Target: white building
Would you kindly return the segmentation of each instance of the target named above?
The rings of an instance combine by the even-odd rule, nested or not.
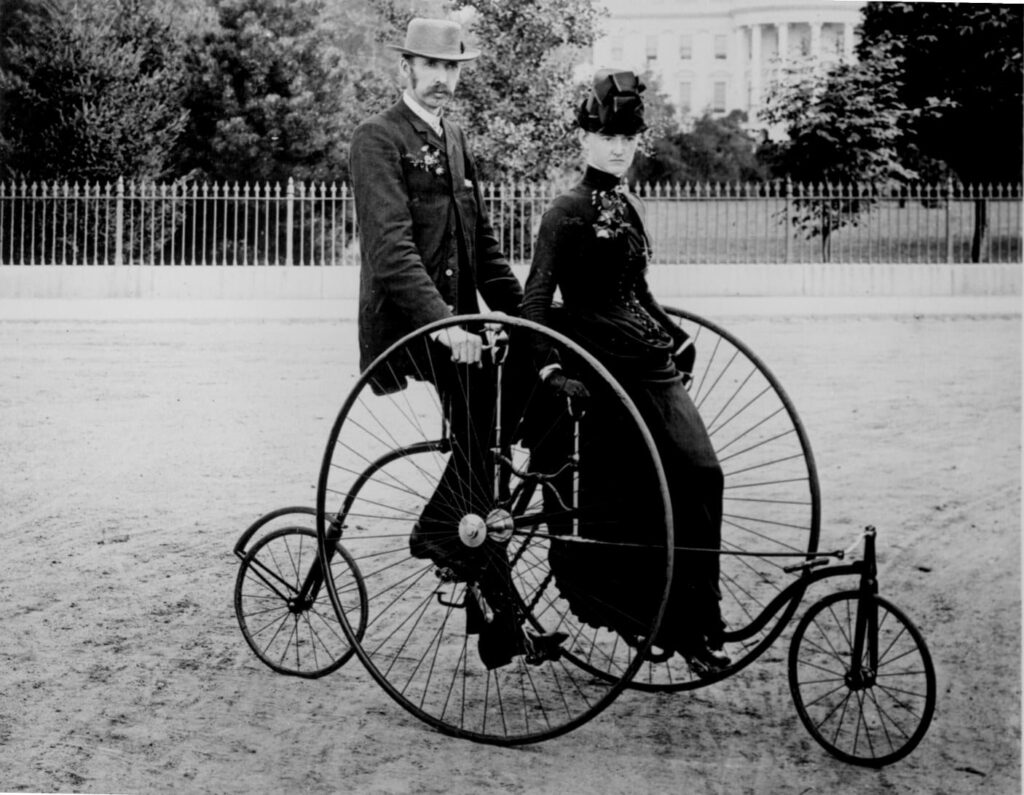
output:
[[[737,109],[746,111],[750,127],[758,127],[757,114],[765,99],[767,88],[785,66],[818,65],[843,59],[852,60],[855,31],[864,2],[853,0],[602,0],[610,15],[602,21],[603,34],[594,44],[591,63],[584,68],[621,67],[640,72],[649,71],[658,77],[661,92],[674,104],[684,122],[706,112],[725,114]]]

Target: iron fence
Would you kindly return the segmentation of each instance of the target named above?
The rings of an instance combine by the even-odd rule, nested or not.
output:
[[[341,266],[358,264],[357,220],[351,190],[346,184],[289,182],[285,184],[154,183],[120,180],[104,184],[0,182],[0,265],[32,265]],[[880,188],[872,185],[815,185],[770,182],[738,184],[637,185],[633,189],[643,199],[656,264],[849,262],[854,263],[981,262],[1021,262],[1022,250],[1022,185],[965,186],[953,183]],[[546,184],[490,184],[483,187],[484,201],[504,251],[514,263],[529,263],[540,217],[559,189]]]

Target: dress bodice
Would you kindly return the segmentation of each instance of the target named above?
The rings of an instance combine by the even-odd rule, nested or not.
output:
[[[593,353],[617,374],[660,378],[672,370],[671,356],[681,332],[652,297],[646,279],[649,246],[639,202],[611,175],[589,167],[581,182],[556,198],[542,220],[523,307],[523,316],[551,326],[551,303],[556,287],[561,293],[565,326],[562,330]]]

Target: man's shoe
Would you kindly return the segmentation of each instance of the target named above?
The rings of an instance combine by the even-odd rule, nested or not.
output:
[[[529,627],[523,627],[524,645],[524,653],[526,662],[535,665],[543,662],[556,660],[561,656],[562,650],[561,646],[569,637],[567,633],[555,631],[541,633]]]
[[[418,521],[413,527],[409,540],[410,553],[414,558],[431,560],[442,567],[458,562],[458,555],[460,543],[457,535],[449,528],[426,530]]]

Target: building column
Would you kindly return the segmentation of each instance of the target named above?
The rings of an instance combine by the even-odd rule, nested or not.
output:
[[[779,56],[780,64],[784,67],[789,58],[789,49],[788,35],[789,23],[784,22],[777,24]]]
[[[732,37],[732,45],[730,56],[728,60],[730,77],[728,91],[732,98],[731,108],[741,108],[745,106],[745,71],[747,50],[745,46],[746,42],[742,26],[736,28]]]
[[[760,108],[762,92],[762,66],[761,45],[762,25],[758,23],[751,26],[751,49],[750,70],[751,92],[751,115]]]
[[[848,62],[852,62],[854,50],[853,46],[854,28],[853,24],[846,22],[843,26],[843,58]]]
[[[822,24],[819,22],[810,22],[810,55],[814,62],[819,62],[821,58],[821,36]]]

